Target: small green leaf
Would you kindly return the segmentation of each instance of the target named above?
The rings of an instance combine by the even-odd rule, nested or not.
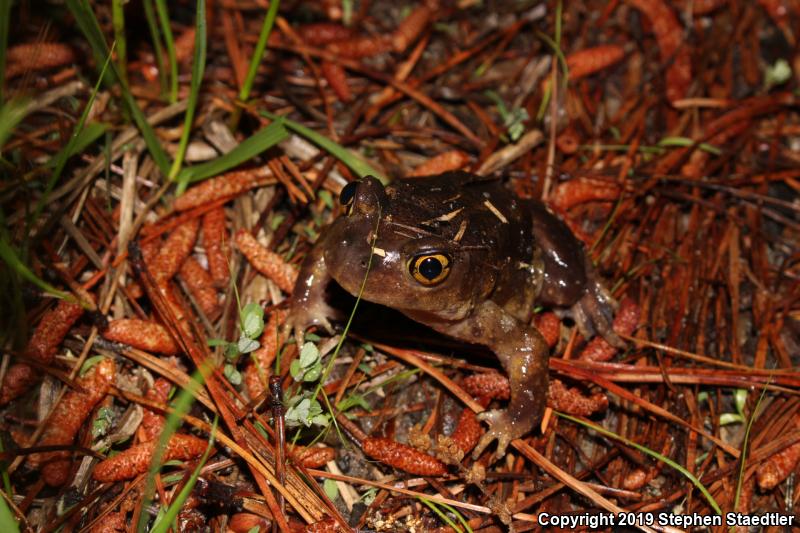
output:
[[[237,343],[228,343],[225,348],[224,353],[226,359],[233,361],[237,359],[240,354],[239,348]]]
[[[87,359],[82,366],[80,372],[80,376],[84,376],[91,368],[95,366],[102,361],[106,357],[98,355],[99,356],[94,356]]]
[[[765,73],[765,79],[764,83],[767,89],[784,84],[792,78],[792,70],[790,65],[786,59],[780,58],[772,65],[768,67]]]
[[[256,525],[249,529],[247,533],[259,533],[260,531],[260,526]]]
[[[278,228],[285,219],[285,215],[279,213],[272,216],[271,220],[269,225],[271,230],[274,231],[278,229]]]
[[[313,333],[306,333],[304,337],[305,340],[316,343],[320,341],[321,337]]]
[[[330,420],[329,414],[323,414],[321,405],[318,401],[305,397],[296,396],[289,400],[289,406],[286,411],[285,418],[287,426],[294,427],[302,425],[308,427],[315,425],[326,426]],[[300,400],[295,405],[291,405],[298,399]]]
[[[744,415],[744,412],[747,400],[748,392],[746,389],[736,389],[734,393],[734,399],[736,411],[741,415]]]
[[[306,342],[303,346],[301,350],[299,358],[300,366],[303,368],[307,368],[311,366],[318,361],[320,357],[318,348],[314,344],[310,342]]]
[[[242,376],[240,372],[231,364],[227,364],[224,366],[223,373],[224,375],[232,385],[237,386],[242,383]]]
[[[288,408],[285,415],[286,422],[290,425],[309,425],[307,422],[309,418],[309,411],[311,403],[309,399],[304,398],[295,406]]]
[[[241,312],[242,329],[242,333],[249,338],[255,338],[262,333],[264,326],[264,312],[262,307],[256,303],[250,303],[243,308]]]
[[[330,414],[319,414],[312,417],[310,421],[310,425],[328,426],[330,420]]]
[[[313,365],[313,366],[306,370],[303,376],[303,381],[308,382],[313,382],[317,381],[320,377],[322,372],[322,366],[318,361],[318,363]]]
[[[303,377],[304,371],[302,368],[298,359],[294,359],[290,365],[290,374],[295,381],[301,381]]]
[[[733,413],[722,413],[719,418],[719,423],[721,426],[733,424],[743,423],[745,420],[743,416],[739,414]]]
[[[365,491],[359,498],[365,505],[370,506],[376,498],[378,493],[378,489],[373,487]]]
[[[258,341],[247,337],[243,335],[239,340],[237,346],[238,351],[243,354],[249,353],[259,348],[260,344]]]
[[[318,415],[322,414],[322,408],[319,402],[317,400],[309,401],[309,421]]]
[[[213,347],[223,346],[227,346],[229,344],[226,340],[218,338],[214,338],[212,339],[208,339],[207,342],[208,346]]]
[[[96,439],[106,434],[113,421],[113,411],[107,407],[101,407],[98,411],[97,416],[93,422],[91,431],[94,439]]]
[[[371,407],[362,394],[351,394],[338,403],[337,407],[340,411],[345,412],[354,407],[358,406],[367,411],[371,411]]]
[[[337,499],[339,494],[337,482],[331,479],[325,479],[323,483],[323,489],[327,497],[332,501]]]

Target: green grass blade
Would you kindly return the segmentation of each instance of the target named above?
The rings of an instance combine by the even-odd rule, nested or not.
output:
[[[279,0],[271,0],[266,14],[264,19],[258,41],[251,59],[247,74],[239,93],[239,100],[243,102],[247,100],[250,94],[257,70],[262,61],[268,40],[270,34],[278,11],[279,4]]]
[[[190,87],[190,92],[185,116],[184,125],[179,144],[178,150],[172,165],[169,176],[170,181],[174,181],[180,171],[189,141],[200,89],[203,78],[206,60],[206,49],[207,45],[205,0],[197,0],[196,15],[196,30],[195,35],[194,58],[192,69],[192,77]]]
[[[109,55],[109,49],[99,25],[87,0],[66,0],[67,6],[75,19],[76,23],[91,47],[95,62],[98,66],[104,64],[105,60]],[[115,82],[113,69],[106,73],[107,75],[104,81],[108,87],[112,87]]]
[[[443,502],[436,502],[436,504],[444,508],[456,516],[460,523],[461,522],[465,529],[466,533],[473,533],[472,529],[468,522],[463,515],[463,514],[453,507]]]
[[[16,127],[30,111],[29,103],[29,99],[25,97],[14,97],[0,107],[0,154],[2,154],[2,148],[9,138]]]
[[[2,316],[6,320],[0,320],[3,328],[1,342],[6,346],[10,346],[21,350],[27,342],[27,322],[26,311],[22,294],[22,287],[21,276],[12,268],[7,269],[0,269],[0,294],[5,294],[5,312]],[[0,243],[11,243],[11,238],[2,207],[0,207]],[[6,488],[10,491],[10,483]],[[8,473],[4,471],[5,476]]]
[[[83,129],[76,135],[72,144],[64,147],[46,162],[44,166],[55,169],[62,157],[68,159],[77,154],[81,153],[94,143],[110,129],[110,124],[99,122],[93,122],[85,125]]]
[[[166,512],[153,526],[150,533],[166,533],[173,524],[185,502],[191,493],[198,479],[201,470],[206,463],[214,444],[218,422],[218,414],[214,419],[207,448],[186,483],[170,505]]]
[[[427,498],[419,497],[418,499],[429,508],[444,522],[454,530],[458,533],[463,533],[463,530],[454,523],[438,506],[438,501],[436,504]]]
[[[57,289],[37,276],[20,260],[16,252],[5,237],[0,237],[0,257],[7,265],[10,268],[23,278],[34,284],[45,292],[59,298],[71,301],[76,301],[72,295]]]
[[[378,237],[378,230],[382,216],[379,210],[375,226],[372,235],[371,248],[364,276],[350,314],[343,331],[335,348],[315,388],[312,398],[316,399],[322,390],[322,386],[327,380],[331,372],[343,344],[348,334],[363,295],[372,265],[372,261],[375,254],[375,248]],[[345,440],[334,415],[334,411],[327,394],[322,393],[322,396],[328,409],[331,414],[331,419],[338,434],[340,439]]]
[[[6,54],[8,44],[9,26],[12,0],[0,0],[0,107],[4,102],[3,88],[5,84],[5,76]]]
[[[70,155],[74,152],[74,148],[83,129],[101,84],[112,58],[114,47],[112,46],[101,70],[98,79],[79,119],[74,128],[65,148],[56,155],[54,169],[48,180],[46,186],[35,207],[29,220],[29,225],[37,220],[50,194],[58,181]]]
[[[170,66],[170,85],[169,100],[171,104],[177,101],[178,89],[178,70],[177,59],[173,35],[170,24],[169,16],[165,0],[155,0],[156,10],[167,50],[168,58]]]
[[[179,184],[178,193],[183,192],[188,184],[193,183],[214,176],[231,169],[263,152],[278,143],[286,139],[289,135],[281,120],[277,120],[245,140],[227,154],[208,162],[183,169],[178,178]]]
[[[140,533],[145,531],[147,520],[143,518],[144,510],[148,508],[152,500],[155,486],[155,477],[160,469],[165,448],[170,439],[183,422],[183,417],[189,410],[196,400],[195,395],[201,388],[204,381],[204,374],[202,369],[198,369],[193,373],[192,378],[186,388],[181,391],[173,404],[173,410],[167,417],[152,458],[145,483],[145,489],[143,497],[142,514],[136,517],[137,523],[136,530]]]
[[[390,181],[365,161],[346,148],[326,137],[309,128],[287,118],[282,117],[287,128],[291,130],[319,146],[341,161],[360,177],[364,177],[370,175],[375,177],[385,185]],[[262,111],[261,114],[273,120],[279,120],[278,116],[266,111]]]
[[[91,9],[86,0],[66,0],[67,5],[81,30],[91,46],[97,64],[101,65],[110,54],[110,52],[98,23]],[[147,122],[145,117],[135,100],[126,83],[120,83],[123,98],[138,128],[144,139],[149,152],[154,161],[164,175],[168,175],[170,168],[170,163],[166,153],[162,147],[152,128]],[[109,66],[104,81],[109,86],[119,83],[121,79],[113,62]]]
[[[162,97],[166,95],[168,91],[168,83],[163,62],[163,51],[160,34],[158,27],[156,16],[153,5],[153,0],[143,0],[145,16],[151,37],[154,55]]]
[[[747,423],[746,429],[742,444],[742,447],[739,459],[739,470],[733,507],[732,511],[736,512],[738,510],[745,476],[747,454],[749,450],[751,428],[755,420],[760,407],[767,393],[767,387],[772,381],[771,375],[769,380],[763,387],[759,398],[754,407]],[[732,526],[730,530],[734,532],[736,528]]]
[[[3,489],[7,496],[11,497],[13,494],[13,489],[10,480],[10,478],[5,461],[0,461],[0,477],[2,477],[2,481]],[[0,454],[6,451],[2,435],[0,435]]]
[[[154,131],[147,122],[146,118],[137,104],[127,85],[122,85],[123,97],[136,123],[139,130],[143,137],[149,152],[154,161],[164,175],[168,174],[170,166],[168,157]]]
[[[661,139],[657,144],[660,147],[691,147],[695,145],[695,141],[687,137],[673,136],[669,136]],[[703,142],[697,144],[697,147],[702,150],[717,156],[722,155],[722,150],[708,143]]]
[[[114,36],[116,47],[117,63],[121,78],[124,83],[127,83],[127,49],[125,29],[124,5],[127,0],[112,0],[111,4],[112,10],[112,23],[114,31]]]
[[[665,456],[648,448],[612,432],[602,427],[578,418],[572,416],[557,412],[558,416],[562,417],[575,423],[591,429],[601,434],[618,441],[668,465],[678,471],[685,477],[702,493],[716,513],[721,515],[722,511],[719,505],[704,485],[700,481],[700,480],[680,464]]]
[[[12,533],[19,533],[19,528],[15,516],[6,502],[6,494],[0,496],[0,531]]]

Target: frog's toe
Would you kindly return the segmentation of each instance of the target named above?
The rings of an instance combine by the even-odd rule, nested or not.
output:
[[[509,417],[507,411],[501,410],[489,410],[478,414],[477,418],[488,423],[490,428],[480,439],[472,454],[473,459],[476,460],[493,441],[497,439],[497,446],[496,457],[499,458],[505,455],[506,450],[510,442],[514,439],[520,437],[526,433],[529,428],[519,427],[512,422]]]
[[[334,331],[330,321],[340,318],[340,313],[336,310],[323,302],[313,304],[297,305],[292,305],[284,325],[284,333],[288,334],[293,332],[296,339],[301,342],[305,331],[312,326],[316,326],[324,328],[329,334],[333,334]]]

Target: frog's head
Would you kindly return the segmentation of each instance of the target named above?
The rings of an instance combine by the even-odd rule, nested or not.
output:
[[[441,202],[432,201],[425,190],[415,191],[407,185],[385,187],[373,176],[349,184],[341,191],[339,202],[344,212],[331,226],[324,253],[325,261],[332,276],[343,288],[356,297],[363,287],[362,297],[366,300],[405,312],[428,313],[442,319],[459,319],[464,317],[494,282],[495,272],[481,260],[480,252],[460,245],[458,241],[431,230],[425,223],[436,217],[442,207]]]

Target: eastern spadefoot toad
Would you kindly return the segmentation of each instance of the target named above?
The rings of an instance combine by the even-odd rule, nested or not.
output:
[[[329,319],[335,315],[325,301],[325,288],[332,279],[355,297],[362,290],[364,300],[391,307],[443,334],[471,343],[485,345],[496,354],[510,378],[511,398],[508,410],[490,410],[478,415],[491,426],[474,451],[475,458],[496,438],[498,442],[497,455],[503,455],[509,442],[529,432],[543,414],[548,386],[548,346],[530,320],[535,305],[566,308],[585,336],[596,330],[615,346],[624,344],[611,328],[613,302],[603,287],[581,245],[565,224],[540,203],[516,198],[501,182],[458,171],[430,177],[398,180],[385,187],[372,176],[347,184],[340,193],[340,203],[346,212],[324,230],[303,265],[291,299],[288,323],[298,336],[312,324],[330,329]]]

